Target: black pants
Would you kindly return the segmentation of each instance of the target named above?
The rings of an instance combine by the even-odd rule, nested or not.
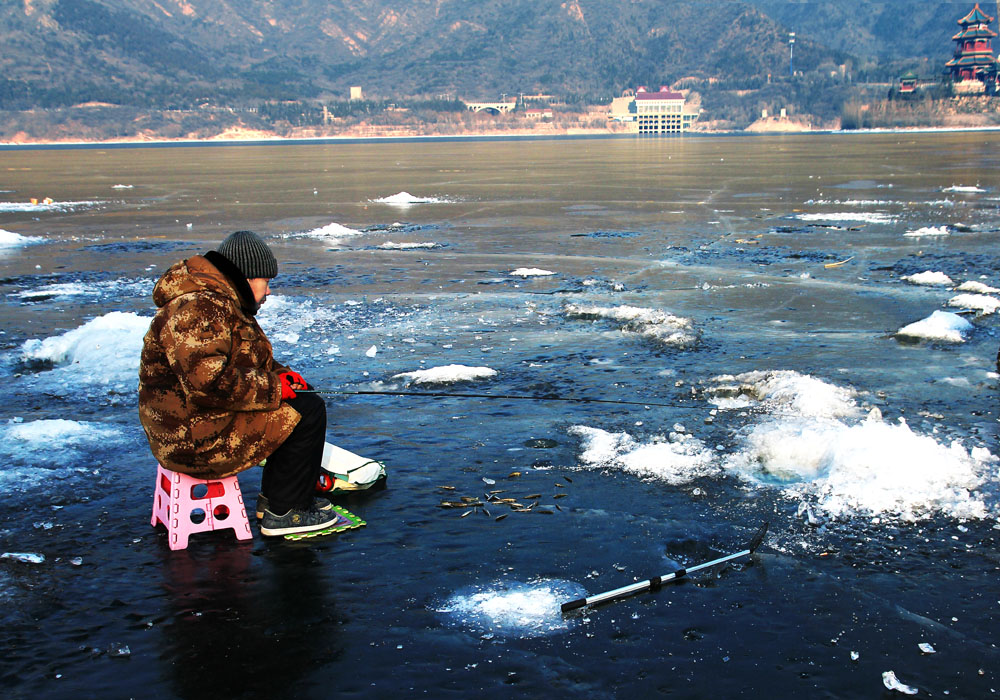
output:
[[[315,394],[302,393],[287,402],[301,414],[301,419],[287,439],[266,459],[261,484],[261,491],[268,499],[268,510],[280,516],[292,508],[305,509],[311,507],[320,470],[326,434],[326,406],[322,398]]]

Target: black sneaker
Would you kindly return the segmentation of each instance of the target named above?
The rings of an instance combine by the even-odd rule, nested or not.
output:
[[[268,509],[269,505],[268,499],[264,494],[260,493],[257,498],[255,516],[260,521],[264,516],[264,512]],[[329,501],[322,498],[314,498],[312,506],[314,509],[322,511],[332,511],[334,505]]]
[[[320,530],[331,526],[337,523],[339,516],[332,508],[326,511],[311,508],[308,510],[292,509],[283,515],[277,515],[265,509],[260,528],[262,534],[266,536],[278,536]]]

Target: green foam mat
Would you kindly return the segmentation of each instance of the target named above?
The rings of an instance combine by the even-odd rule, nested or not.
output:
[[[330,527],[314,531],[284,535],[284,539],[294,541],[334,534],[348,530],[362,527],[366,525],[366,521],[342,507],[338,505],[333,505],[333,509],[342,519],[336,524]]]

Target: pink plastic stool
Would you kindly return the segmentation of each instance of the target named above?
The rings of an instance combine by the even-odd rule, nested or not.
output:
[[[154,528],[159,522],[167,527],[170,550],[186,549],[191,533],[232,528],[238,540],[252,539],[252,534],[238,480],[236,476],[205,480],[168,470],[158,464],[151,523]],[[200,522],[195,522],[192,517],[196,511],[204,512],[204,519]]]

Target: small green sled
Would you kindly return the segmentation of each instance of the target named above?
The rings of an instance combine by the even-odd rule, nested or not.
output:
[[[308,532],[288,534],[284,535],[284,539],[294,541],[324,536],[362,527],[366,525],[366,521],[342,507],[338,505],[333,505],[333,509],[340,517],[337,523],[330,527],[318,530]]]

